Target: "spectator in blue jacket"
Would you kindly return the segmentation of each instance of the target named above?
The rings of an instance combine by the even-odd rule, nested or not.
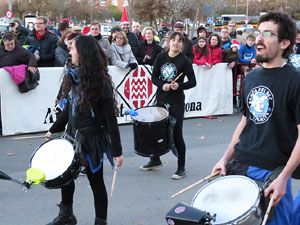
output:
[[[244,63],[246,63],[251,64],[249,63],[255,64],[256,62],[255,58],[256,56],[255,48],[254,44],[255,42],[255,38],[252,34],[248,35],[246,40],[246,44],[242,45],[241,46],[239,50],[239,56],[240,54],[239,61],[239,62]]]
[[[244,64],[249,64],[247,65],[243,65],[242,67],[244,72],[246,72],[249,68],[249,67],[251,68],[253,64],[256,64],[256,58],[255,60],[256,55],[255,44],[254,46],[255,41],[255,37],[253,35],[249,34],[247,37],[246,42],[246,44],[242,45],[241,46],[239,50],[239,62],[243,63]]]

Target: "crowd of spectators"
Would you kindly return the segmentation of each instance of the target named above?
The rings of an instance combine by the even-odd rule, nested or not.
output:
[[[179,20],[174,23],[173,30],[166,30],[163,36],[159,39],[157,31],[151,27],[146,27],[142,30],[139,21],[133,21],[130,30],[130,22],[127,16],[123,15],[119,26],[116,26],[111,29],[111,34],[108,38],[101,35],[101,24],[96,21],[92,23],[89,28],[88,33],[79,26],[72,25],[70,20],[61,20],[58,26],[57,32],[53,32],[47,29],[47,17],[36,17],[34,24],[34,29],[31,31],[22,25],[22,21],[18,19],[14,19],[10,25],[11,29],[10,34],[14,35],[14,50],[7,50],[4,41],[2,41],[1,56],[1,67],[12,65],[12,62],[18,64],[22,63],[35,65],[38,67],[63,67],[68,59],[69,49],[72,39],[78,35],[91,35],[97,40],[107,57],[108,61],[108,65],[113,65],[123,68],[135,69],[138,64],[152,65],[159,54],[169,50],[169,37],[174,32],[179,32],[184,35],[184,46],[182,50],[183,54],[192,62],[197,65],[203,66],[209,69],[219,63],[227,63],[229,69],[233,69],[238,65],[242,65],[240,73],[245,74],[254,67],[258,67],[255,58],[255,32],[251,33],[238,33],[236,29],[236,23],[231,21],[228,26],[221,29],[220,35],[217,33],[210,32],[203,26],[198,27],[197,32],[197,37],[192,38],[185,34],[185,26],[183,21]],[[300,52],[300,24],[298,23],[298,32],[294,51],[297,56]],[[26,57],[18,59],[20,54],[26,53]],[[21,46],[25,47],[28,51],[25,51]]]

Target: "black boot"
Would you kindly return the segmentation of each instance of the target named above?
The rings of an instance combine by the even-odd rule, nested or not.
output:
[[[75,225],[77,224],[77,220],[74,214],[73,213],[72,204],[68,205],[63,205],[65,204],[61,203],[58,205],[60,208],[59,215],[51,222],[46,225]]]
[[[95,218],[95,225],[107,225],[107,224],[106,220],[98,218]]]

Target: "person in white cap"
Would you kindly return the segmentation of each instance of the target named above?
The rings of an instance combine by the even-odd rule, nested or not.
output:
[[[127,17],[125,6],[123,9],[122,17],[120,21],[120,26],[122,31],[125,32],[128,40],[128,43],[131,47],[132,51],[134,55],[136,54],[136,50],[138,45],[138,40],[136,36],[132,31],[131,33],[129,29],[130,25],[130,22],[128,16]]]

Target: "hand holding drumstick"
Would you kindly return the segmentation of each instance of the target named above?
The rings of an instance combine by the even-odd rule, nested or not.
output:
[[[112,197],[114,189],[116,179],[117,171],[118,167],[121,167],[123,163],[123,155],[116,157],[114,157],[114,159],[116,162],[114,172],[112,184],[111,191],[111,197]]]

